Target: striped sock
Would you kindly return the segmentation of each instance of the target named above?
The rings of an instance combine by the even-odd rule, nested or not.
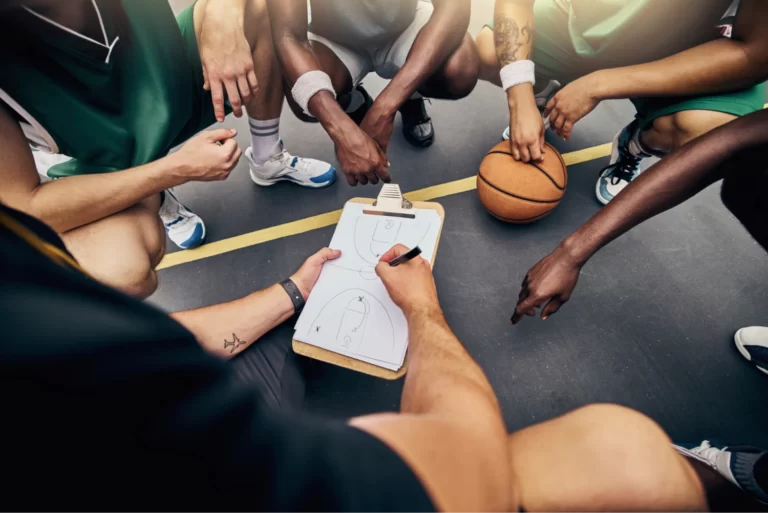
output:
[[[255,164],[260,165],[276,154],[276,148],[279,148],[279,127],[280,119],[266,120],[258,120],[249,118],[249,125],[251,136],[251,146],[252,156]]]

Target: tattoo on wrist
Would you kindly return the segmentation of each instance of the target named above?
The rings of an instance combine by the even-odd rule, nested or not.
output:
[[[224,345],[224,349],[230,348],[230,354],[234,353],[239,347],[246,345],[246,343],[240,340],[235,333],[232,333],[232,341],[228,341],[225,337]]]
[[[503,15],[496,15],[494,19],[494,39],[501,66],[516,62],[519,58],[517,54],[523,46],[531,43],[532,37],[532,29],[528,23],[521,30],[518,26],[517,22],[513,19]],[[521,57],[528,57],[524,55]]]

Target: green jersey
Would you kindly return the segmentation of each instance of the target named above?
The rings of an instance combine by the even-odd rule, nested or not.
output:
[[[202,77],[196,77],[200,64],[194,60],[197,49],[189,49],[189,38],[183,36],[167,0],[92,0],[83,4],[85,8],[94,9],[99,25],[87,35],[78,33],[24,6],[4,15],[0,23],[0,61],[8,72],[0,74],[0,97],[14,112],[31,144],[39,149],[69,156],[71,160],[53,166],[47,173],[52,177],[116,171],[144,164],[163,156],[174,146],[189,137],[200,125],[201,109],[191,107],[200,102]]]

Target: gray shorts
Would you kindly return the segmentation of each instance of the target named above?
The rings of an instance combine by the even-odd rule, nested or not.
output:
[[[417,9],[413,22],[398,36],[392,41],[387,44],[372,48],[366,48],[363,41],[360,47],[354,48],[335,42],[327,38],[310,32],[308,36],[310,40],[319,42],[328,47],[341,61],[347,68],[355,86],[359,84],[369,73],[374,72],[379,76],[385,79],[392,79],[404,64],[419,33],[432,16],[433,10],[432,3],[424,0],[420,0]]]

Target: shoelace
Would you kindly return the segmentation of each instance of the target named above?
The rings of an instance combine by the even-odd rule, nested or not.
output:
[[[634,156],[625,151],[622,150],[620,154],[620,158],[611,174],[611,185],[618,185],[623,180],[630,183],[635,177],[642,159]]]

